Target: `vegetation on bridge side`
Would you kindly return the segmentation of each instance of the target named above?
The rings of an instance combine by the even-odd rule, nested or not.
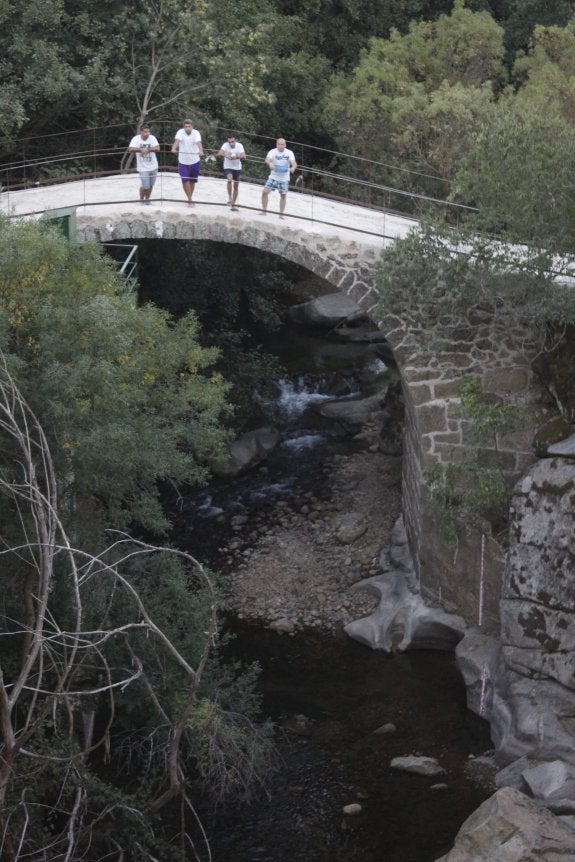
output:
[[[446,226],[425,224],[385,252],[378,273],[381,314],[398,317],[403,327],[413,335],[415,351],[428,357],[445,355],[448,364],[450,353],[463,344],[471,345],[481,331],[485,340],[504,345],[507,352],[530,366],[538,356],[552,355],[572,333],[575,316],[571,259],[558,259],[549,247],[513,245],[484,232],[484,219],[492,223],[493,215],[486,210],[482,219],[471,219],[465,229],[454,230]],[[482,391],[479,379],[466,368],[461,373],[459,415],[468,420],[465,456],[448,465],[439,464],[426,475],[431,501],[448,540],[456,539],[455,521],[477,526],[486,521],[502,536],[506,524],[509,498],[514,478],[505,467],[498,442],[507,435],[529,425],[529,415],[515,396],[494,395]],[[518,233],[512,218],[508,236]],[[565,224],[558,223],[557,237],[562,237]],[[520,229],[526,224],[526,218],[518,213]],[[538,239],[549,239],[540,228]]]

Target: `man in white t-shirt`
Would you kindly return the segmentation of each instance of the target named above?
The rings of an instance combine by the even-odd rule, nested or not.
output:
[[[149,204],[151,193],[158,174],[158,163],[156,153],[160,152],[160,146],[157,139],[150,132],[150,127],[148,123],[143,123],[140,127],[140,133],[132,138],[129,145],[129,152],[136,154],[137,167],[140,178],[140,201],[145,204]]]
[[[265,160],[270,169],[270,173],[262,193],[262,205],[261,214],[267,214],[267,206],[270,191],[278,191],[280,195],[280,205],[279,210],[280,218],[283,219],[289,185],[289,176],[295,172],[297,166],[294,154],[291,150],[287,149],[285,139],[279,138],[276,142],[276,147],[268,152]]]
[[[222,146],[216,156],[223,157],[223,172],[227,182],[228,204],[233,211],[239,209],[236,205],[239,189],[239,183],[241,176],[242,162],[246,157],[245,149],[241,143],[237,141],[234,135],[229,135],[227,141]]]
[[[177,131],[172,147],[171,152],[178,155],[178,170],[189,205],[193,206],[192,198],[198,179],[200,171],[200,157],[204,154],[200,132],[193,128],[193,123],[191,119],[185,119],[182,128]]]

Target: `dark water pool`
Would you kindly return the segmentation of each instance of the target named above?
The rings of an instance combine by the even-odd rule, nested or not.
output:
[[[491,747],[487,727],[466,710],[464,686],[452,655],[438,652],[414,652],[393,656],[375,652],[347,638],[308,633],[289,636],[235,623],[234,655],[262,664],[263,712],[278,725],[278,743],[283,764],[272,780],[271,798],[221,812],[209,826],[214,862],[431,862],[449,850],[461,823],[490,793],[470,779],[468,758]],[[447,771],[443,778],[430,778],[391,771],[391,758],[411,754],[434,756]],[[358,816],[344,816],[342,807],[355,802],[363,807]],[[393,723],[397,729],[392,735],[374,734],[385,723]],[[439,783],[448,785],[442,789],[431,789]]]

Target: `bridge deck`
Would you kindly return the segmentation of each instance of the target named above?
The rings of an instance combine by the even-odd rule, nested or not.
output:
[[[188,207],[178,174],[166,172],[159,174],[149,206],[141,204],[138,199],[139,179],[137,174],[132,173],[103,178],[85,179],[16,191],[4,191],[0,196],[0,212],[10,216],[39,216],[47,211],[63,208],[78,207],[78,215],[97,215],[128,210],[151,218],[163,214],[180,214],[195,218],[206,216],[233,221],[243,220],[263,227],[267,223],[277,229],[282,223],[314,234],[353,240],[362,245],[382,248],[390,241],[405,235],[417,224],[416,220],[354,204],[332,200],[309,193],[289,190],[284,222],[278,218],[279,196],[275,193],[270,194],[267,216],[260,215],[261,185],[241,181],[238,201],[239,211],[233,213],[227,205],[226,180],[201,176],[194,194],[194,207]]]

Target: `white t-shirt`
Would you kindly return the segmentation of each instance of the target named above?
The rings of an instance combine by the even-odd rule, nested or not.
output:
[[[242,170],[242,160],[239,158],[229,158],[233,153],[237,156],[245,154],[244,146],[241,143],[236,141],[234,147],[231,147],[227,140],[220,149],[224,152],[224,156],[223,169],[233,169]]]
[[[287,181],[290,177],[290,163],[295,163],[295,157],[293,152],[286,148],[281,152],[277,147],[268,152],[266,160],[273,160],[274,166],[270,174],[271,178],[282,181]]]
[[[198,146],[201,142],[201,134],[194,128],[188,135],[183,127],[176,132],[175,139],[179,141],[178,159],[181,164],[189,165],[194,164],[200,161],[199,147]]]
[[[144,153],[136,152],[137,168],[139,172],[152,172],[158,170],[158,162],[155,152]],[[129,144],[129,148],[155,147],[159,146],[158,140],[151,134],[145,139],[138,135],[133,137]]]

